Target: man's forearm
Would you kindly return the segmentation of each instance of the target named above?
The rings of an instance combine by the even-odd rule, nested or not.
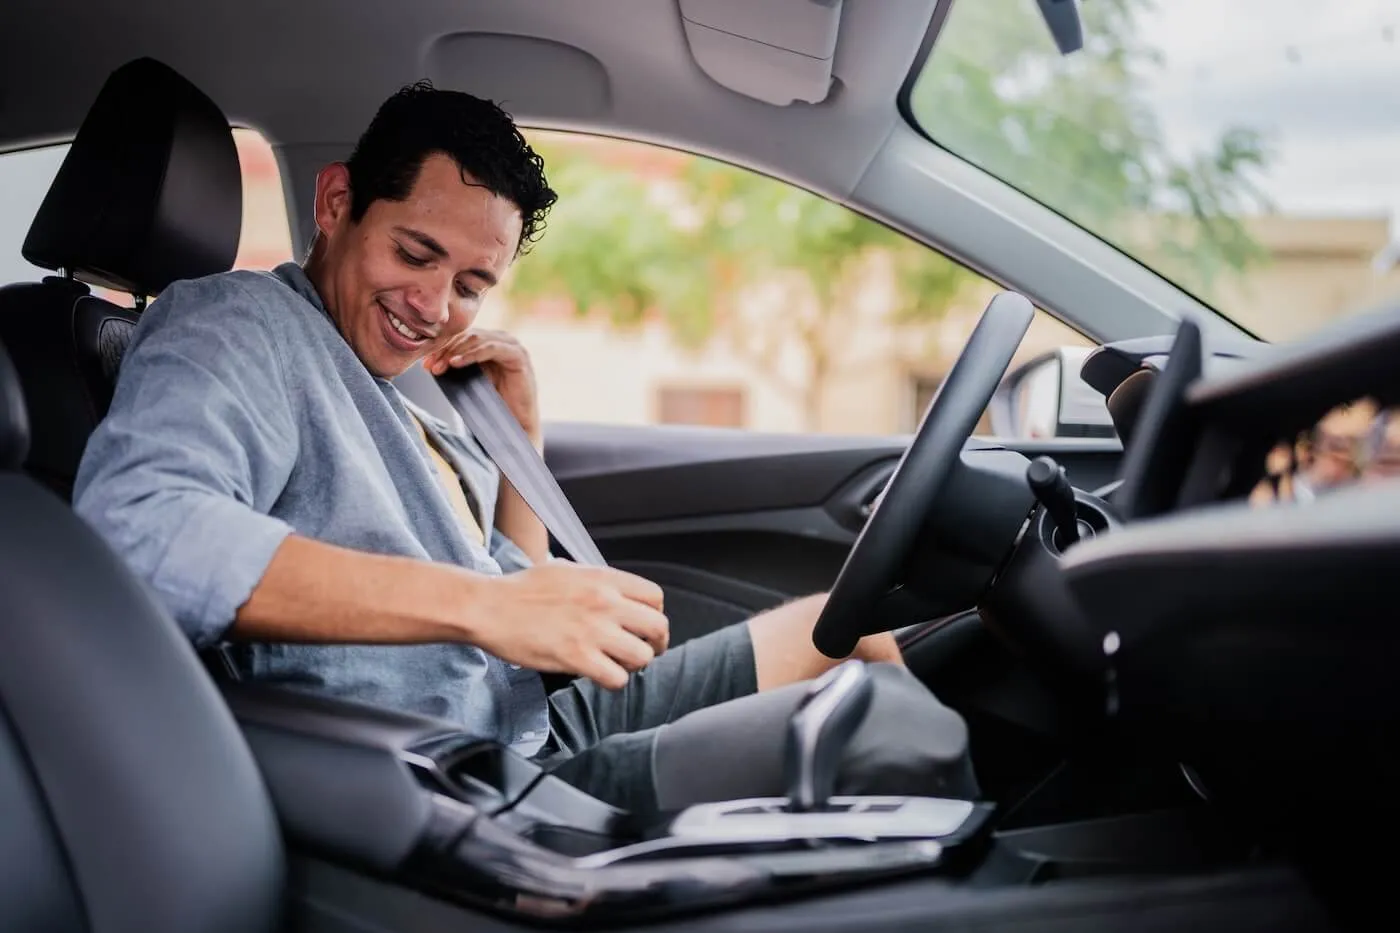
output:
[[[501,476],[495,519],[497,528],[510,539],[536,564],[545,563],[549,557],[549,547],[548,530],[509,481]]]
[[[285,538],[249,599],[239,609],[229,634],[233,639],[262,641],[393,644],[472,641],[481,588],[490,585],[490,578],[457,567],[403,557],[374,554],[343,548],[295,535]]]

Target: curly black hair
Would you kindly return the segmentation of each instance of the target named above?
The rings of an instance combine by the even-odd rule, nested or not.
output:
[[[351,188],[351,218],[357,223],[376,199],[402,201],[408,196],[428,155],[445,153],[459,165],[465,179],[515,203],[522,216],[522,231],[516,254],[524,253],[543,232],[547,213],[558,197],[547,183],[542,159],[529,145],[509,115],[496,104],[463,92],[437,89],[427,80],[403,88],[382,104],[347,162]]]

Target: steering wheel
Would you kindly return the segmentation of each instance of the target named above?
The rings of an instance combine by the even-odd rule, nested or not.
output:
[[[892,588],[930,509],[948,479],[962,451],[1010,365],[1033,318],[1034,306],[1022,295],[1004,291],[990,301],[953,368],[943,382],[840,571],[813,631],[814,646],[829,658],[849,657],[861,637],[885,629],[874,618],[873,607]]]

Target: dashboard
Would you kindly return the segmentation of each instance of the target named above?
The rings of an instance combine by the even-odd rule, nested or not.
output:
[[[1060,573],[1099,651],[1111,715],[1144,740],[1164,746],[1204,777],[1204,785],[1266,826],[1327,851],[1356,826],[1333,815],[1339,790],[1364,804],[1369,819],[1400,816],[1393,790],[1400,774],[1392,743],[1400,716],[1400,632],[1394,579],[1400,563],[1400,467],[1400,307],[1343,321],[1303,342],[1276,346],[1243,342],[1215,346],[1192,320],[1184,320],[1174,337],[1105,346],[1086,359],[1080,376],[1104,395],[1125,444],[1120,484],[1112,497],[1122,525],[1065,552]]]
[[[1232,432],[1239,440],[1256,426],[1272,433],[1272,442],[1259,457],[1258,436],[1249,447],[1249,462],[1233,464],[1230,497],[1244,495],[1256,506],[1293,502],[1304,503],[1351,485],[1400,477],[1400,422],[1394,403],[1381,401],[1388,396],[1386,376],[1356,378],[1344,370],[1370,360],[1384,368],[1389,316],[1382,314],[1373,319],[1347,323],[1344,337],[1330,333],[1308,343],[1283,348],[1252,340],[1217,341],[1208,347],[1198,329],[1188,325],[1184,333],[1105,345],[1090,353],[1082,367],[1080,378],[1103,396],[1115,429],[1130,451],[1135,433],[1143,423],[1146,401],[1164,377],[1175,382],[1148,423],[1149,436],[1141,442],[1134,485],[1153,481],[1173,452],[1149,449],[1170,441],[1174,413],[1189,420],[1191,412],[1183,393],[1188,389],[1205,410],[1235,396],[1241,380],[1256,387],[1254,404],[1269,408],[1267,416],[1248,415],[1258,423]],[[1169,509],[1174,488],[1141,505],[1153,514]],[[1167,373],[1176,341],[1183,341],[1175,368]],[[1354,377],[1360,391],[1350,393],[1343,381]],[[1115,498],[1144,494],[1142,489],[1131,488]],[[1337,354],[1333,364],[1323,358]]]

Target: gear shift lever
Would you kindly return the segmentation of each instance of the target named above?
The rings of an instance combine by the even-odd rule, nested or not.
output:
[[[869,707],[873,688],[871,676],[863,661],[851,658],[814,681],[789,721],[785,762],[790,810],[801,812],[821,809],[833,794],[843,750],[861,723]]]
[[[1052,457],[1042,456],[1032,461],[1027,469],[1027,480],[1033,494],[1047,511],[1054,526],[1057,546],[1063,549],[1072,545],[1080,539],[1080,530],[1076,502],[1073,489],[1061,466]]]
[[[812,682],[789,720],[784,763],[788,798],[764,797],[695,804],[681,812],[669,826],[669,834],[660,844],[678,850],[690,846],[786,845],[823,840],[889,841],[899,839],[949,840],[959,833],[977,830],[991,811],[991,806],[966,800],[915,796],[832,796],[848,744],[869,712],[875,684],[869,667],[858,659],[849,659]],[[656,847],[654,840],[637,845]]]

